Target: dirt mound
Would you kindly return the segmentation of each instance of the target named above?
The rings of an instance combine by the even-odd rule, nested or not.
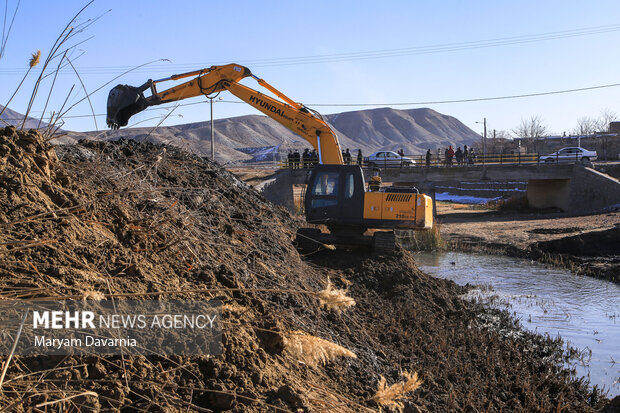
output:
[[[400,402],[405,410],[464,411],[555,410],[592,411],[606,404],[598,390],[589,390],[584,382],[571,379],[568,372],[557,367],[562,355],[558,342],[519,331],[506,314],[488,312],[459,298],[465,288],[420,273],[409,253],[373,258],[362,252],[321,252],[302,260],[291,241],[300,222],[212,162],[173,148],[129,141],[101,143],[87,142],[54,150],[35,133],[6,128],[0,134],[0,297],[27,300],[39,297],[79,297],[97,294],[156,294],[149,299],[222,299],[225,325],[222,356],[16,357],[10,362],[0,397],[0,410],[21,411],[51,401],[50,408],[78,411],[279,411],[378,411],[374,397],[383,375],[388,386],[403,379],[403,371],[418,372],[424,383]],[[345,289],[357,304],[342,313],[321,308],[316,293],[326,287],[329,279],[334,288]],[[289,346],[302,331],[305,342],[325,350],[314,367],[303,345]]]

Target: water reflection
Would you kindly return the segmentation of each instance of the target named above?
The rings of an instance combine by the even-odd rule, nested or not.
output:
[[[493,287],[474,290],[472,298],[486,301],[491,305],[506,307],[518,317],[524,327],[553,336],[559,335],[572,346],[583,350],[584,364],[575,365],[579,374],[589,377],[593,385],[605,386],[611,396],[620,395],[620,285],[592,278],[576,276],[567,271],[551,268],[526,260],[507,257],[449,252],[451,253],[417,253],[416,260],[421,269],[436,276],[450,279],[459,284],[472,284]]]

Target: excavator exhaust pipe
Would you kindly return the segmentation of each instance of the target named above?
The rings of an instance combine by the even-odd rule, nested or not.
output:
[[[140,87],[135,87],[127,85],[119,85],[110,90],[107,102],[107,125],[112,129],[117,129],[128,124],[129,119],[149,106],[143,92],[148,87],[148,83]]]

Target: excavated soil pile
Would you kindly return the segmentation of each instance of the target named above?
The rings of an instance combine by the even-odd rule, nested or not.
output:
[[[302,260],[291,242],[299,222],[217,165],[174,148],[127,141],[104,143],[87,142],[54,150],[35,132],[19,132],[6,127],[0,134],[0,299],[29,299],[45,297],[97,298],[103,295],[134,294],[141,299],[219,299],[223,301],[223,354],[219,356],[88,356],[12,357],[0,392],[0,411],[28,411],[39,404],[40,411],[231,411],[235,412],[354,411],[391,411],[399,407],[407,411],[594,411],[604,409],[608,401],[584,382],[571,379],[568,372],[557,367],[563,356],[559,342],[520,331],[506,314],[487,311],[459,298],[465,289],[419,272],[409,254],[402,252],[378,258],[363,252],[323,251]],[[344,288],[357,304],[339,312],[319,305],[320,292],[329,285],[333,294]],[[388,387],[403,382],[404,372],[417,372],[422,382],[418,389],[414,379],[401,387]],[[351,301],[341,297],[335,307]]]

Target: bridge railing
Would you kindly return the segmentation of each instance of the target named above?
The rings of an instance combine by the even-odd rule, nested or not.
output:
[[[432,167],[432,168],[453,167],[465,167],[479,165],[515,165],[536,164],[540,163],[540,154],[536,153],[519,153],[515,154],[491,153],[485,155],[477,154],[459,159],[455,157],[448,159],[442,154],[438,156],[436,152],[430,156],[429,162],[426,161],[426,155],[405,155],[400,158],[396,158],[381,160],[374,160],[370,161],[365,157],[360,164],[357,158],[353,158],[346,164],[355,165],[359,164],[364,168],[397,169],[417,168]],[[304,169],[311,168],[318,163],[318,159],[314,158],[305,159],[301,158],[299,159],[281,160],[278,165],[280,169]]]

